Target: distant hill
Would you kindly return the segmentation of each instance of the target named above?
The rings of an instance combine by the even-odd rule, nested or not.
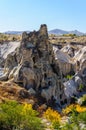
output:
[[[52,34],[60,35],[67,34],[75,34],[81,36],[82,35],[86,35],[85,33],[81,32],[80,32],[77,30],[71,31],[67,31],[59,29],[54,29],[52,30],[51,30],[47,33]]]
[[[3,33],[8,34],[18,35],[23,33],[25,31],[7,31]],[[31,31],[26,31],[28,33]]]
[[[86,35],[86,33],[81,32],[77,30],[71,31],[67,31],[59,29],[54,29],[47,32],[50,34],[62,35],[65,34],[75,34],[81,36],[82,35]],[[3,33],[8,34],[14,34],[12,35],[18,34],[16,35],[21,34],[25,31],[7,31]],[[26,31],[28,33],[31,31]]]
[[[47,33],[52,34],[57,34],[58,35],[67,34],[69,32],[59,29],[54,29],[52,30],[51,30]]]
[[[81,32],[77,30],[73,30],[75,31],[69,31],[70,34],[74,34],[82,36],[80,35],[86,35],[86,33]]]

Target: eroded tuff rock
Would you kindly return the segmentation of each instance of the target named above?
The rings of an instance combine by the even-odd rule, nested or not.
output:
[[[78,47],[76,46],[74,46],[70,44],[69,44],[65,46],[60,50],[65,53],[71,57],[74,57],[76,52],[78,51]]]
[[[12,52],[14,52],[16,48],[20,46],[20,42],[16,41],[14,42],[5,42],[2,44],[0,44],[0,67],[3,67],[6,59],[9,53],[10,54]]]
[[[76,54],[73,59],[74,59],[74,61],[76,64],[76,71],[81,71],[82,74],[83,72],[86,67],[86,46],[85,46],[81,48]]]
[[[4,77],[2,77],[2,80],[7,79],[13,78],[14,82],[19,83],[20,83],[27,89],[29,93],[33,93],[34,94],[38,93],[48,101],[54,99],[58,99],[59,101],[59,96],[62,92],[63,94],[61,95],[65,97],[63,91],[59,92],[60,87],[61,89],[61,80],[58,80],[58,74],[60,79],[61,76],[59,72],[59,67],[57,63],[56,66],[57,68],[58,66],[56,73],[55,70],[55,60],[52,46],[48,40],[47,26],[42,24],[39,31],[30,32],[28,35],[25,31],[22,35],[22,40],[19,48],[18,48],[13,52],[9,54],[6,60],[5,65],[4,71],[5,73]]]
[[[73,65],[71,57],[66,53],[61,50],[58,49],[58,47],[54,46],[53,47],[55,59],[55,64],[57,64],[58,65],[60,69],[60,73],[63,73],[61,74],[66,75],[75,70],[73,70]]]
[[[79,61],[82,63],[78,70],[78,73],[70,80],[64,83],[64,76],[71,72],[74,68],[73,67],[74,64],[76,67],[76,61],[78,60],[75,61],[76,58],[73,59],[74,62],[72,64],[72,61],[70,57],[65,53],[59,50],[54,50],[53,52],[53,48],[51,44],[48,39],[47,26],[42,24],[39,30],[39,31],[30,32],[28,35],[25,31],[22,35],[22,40],[20,45],[15,51],[10,53],[7,57],[5,64],[4,70],[4,74],[0,79],[1,80],[13,79],[13,81],[17,83],[21,83],[23,87],[25,87],[30,95],[34,95],[38,94],[45,98],[47,102],[52,103],[53,103],[55,100],[59,108],[60,107],[68,103],[69,103],[70,100],[69,99],[74,95],[72,94],[76,94],[80,84],[84,81],[84,85],[86,85],[85,82],[86,82],[85,78],[86,70],[86,62],[83,60],[86,58],[82,58],[84,59]],[[85,51],[82,57],[85,57]],[[75,87],[71,87],[72,84]],[[75,73],[76,71],[78,69],[75,69]],[[80,67],[83,66],[85,67]],[[82,68],[84,69],[79,69]],[[83,77],[83,81],[82,79]]]
[[[75,70],[75,74],[72,79],[71,79],[68,81],[64,83],[64,91],[66,96],[70,97],[74,95],[77,95],[78,96],[82,94],[80,92],[84,93],[82,92],[86,93],[86,46],[82,47],[79,51],[78,50],[75,56],[73,58]]]

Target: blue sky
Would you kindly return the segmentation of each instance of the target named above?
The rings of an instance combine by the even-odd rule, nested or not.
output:
[[[47,24],[49,30],[57,28],[59,29],[68,30],[76,30],[74,29],[84,32],[86,32],[86,0],[0,0],[0,32],[2,32],[10,30],[20,31],[29,30],[35,30],[39,29],[41,23],[42,24]]]

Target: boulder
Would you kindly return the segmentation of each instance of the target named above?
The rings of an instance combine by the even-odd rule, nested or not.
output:
[[[73,96],[75,94],[76,96],[77,92],[77,85],[74,81],[74,79],[73,81],[72,79],[64,83],[64,91],[65,95],[69,98]]]
[[[5,42],[2,44],[0,44],[0,66],[2,66],[3,67],[6,59],[9,54],[15,51],[16,48],[20,46],[20,42],[14,41],[16,42]]]
[[[54,46],[53,47],[55,58],[55,64],[59,65],[60,70],[60,74],[61,73],[64,75],[66,75],[72,71],[73,71],[73,62],[72,64],[71,59],[69,55],[63,52]]]
[[[80,71],[82,74],[83,72],[86,67],[86,46],[85,46],[81,48],[76,54],[73,59],[75,63],[75,70],[76,72]]]
[[[28,91],[29,95],[36,95],[36,91],[32,88],[31,87]]]
[[[22,40],[20,46],[13,52],[12,52],[7,56],[4,69],[4,73],[6,74],[6,78],[9,79],[13,78],[13,81],[17,83],[21,83],[23,87],[27,89],[30,94],[34,94],[38,93],[44,98],[48,101],[49,100],[54,96],[56,95],[55,91],[58,83],[58,77],[54,71],[53,65],[54,59],[54,55],[52,46],[48,39],[47,25],[46,27],[45,23],[43,26],[42,24],[39,30],[40,31],[36,31],[30,32],[28,35],[25,31],[22,35]]]
[[[75,56],[76,52],[78,51],[78,47],[77,46],[73,46],[69,44],[65,45],[61,50],[63,52],[69,55],[71,58]]]

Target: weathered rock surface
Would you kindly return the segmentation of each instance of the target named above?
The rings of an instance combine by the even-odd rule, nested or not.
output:
[[[74,61],[76,64],[76,71],[82,71],[83,72],[86,67],[86,46],[83,47],[78,51],[74,57]]]
[[[57,65],[58,64],[60,69],[60,73],[63,73],[61,74],[66,75],[72,71],[73,71],[73,65],[71,57],[66,53],[61,50],[60,51],[57,47],[56,49],[56,46],[53,46],[54,53],[55,57],[55,61]]]
[[[79,96],[83,94],[83,92],[86,93],[86,53],[85,55],[86,51],[86,46],[84,46],[78,43],[78,45],[76,44],[75,43],[73,47],[73,45],[68,43],[68,44],[63,47],[63,48],[59,50],[57,46],[54,45],[53,49],[54,51],[56,63],[58,63],[60,71],[61,74],[64,75],[63,78],[61,79],[63,80],[64,92],[68,100],[68,98],[70,99],[75,96],[79,97]],[[72,76],[74,77],[69,80],[64,78],[65,75],[68,75],[70,77],[71,74],[75,74],[74,73],[76,74]]]
[[[79,90],[82,91],[86,92],[86,46],[85,46],[81,48],[76,54],[73,58],[73,59],[75,66],[75,73],[76,73],[71,80],[68,81],[64,83],[65,88],[65,92],[66,96],[71,97],[69,96],[78,95],[79,97],[80,92],[79,94]]]
[[[10,54],[10,53],[15,51],[16,48],[20,46],[20,42],[6,42],[2,44],[0,44],[0,66],[4,66],[5,59],[7,58],[8,54]]]
[[[45,24],[40,27],[39,31],[35,31],[28,34],[25,31],[22,35],[22,40],[19,47],[12,52],[7,56],[4,68],[4,75],[0,77],[0,80],[5,80],[12,79],[16,83],[20,83],[24,88],[28,90],[29,95],[38,95],[45,99],[46,99],[47,103],[54,104],[55,101],[57,105],[60,109],[62,105],[63,106],[68,103],[71,98],[74,94],[77,95],[77,92],[80,84],[86,85],[86,51],[86,47],[84,47],[81,51],[76,53],[76,54],[71,51],[69,55],[64,52],[63,53],[61,48],[61,50],[51,46],[53,45],[49,42],[47,30],[47,26]],[[64,82],[64,76],[65,76],[71,72],[71,71],[75,71],[75,74],[77,71],[77,74],[70,80],[66,82]],[[76,64],[77,62],[78,66]]]
[[[77,46],[73,46],[69,44],[65,46],[60,50],[65,53],[71,57],[74,57],[76,52],[78,51],[78,47]]]
[[[5,64],[4,71],[4,78],[3,75],[0,79],[3,80],[13,78],[14,82],[19,83],[21,83],[28,91],[31,94],[39,93],[41,96],[47,100],[47,102],[53,98],[57,99],[59,94],[59,85],[61,85],[61,81],[58,82],[58,77],[56,73],[54,71],[54,66],[55,60],[52,46],[48,40],[47,26],[45,25],[41,25],[40,30],[36,32],[37,31],[32,32],[28,34],[25,31],[22,35],[22,40],[20,46],[15,51],[10,53],[7,57]],[[60,78],[60,74],[58,74],[59,76]]]

